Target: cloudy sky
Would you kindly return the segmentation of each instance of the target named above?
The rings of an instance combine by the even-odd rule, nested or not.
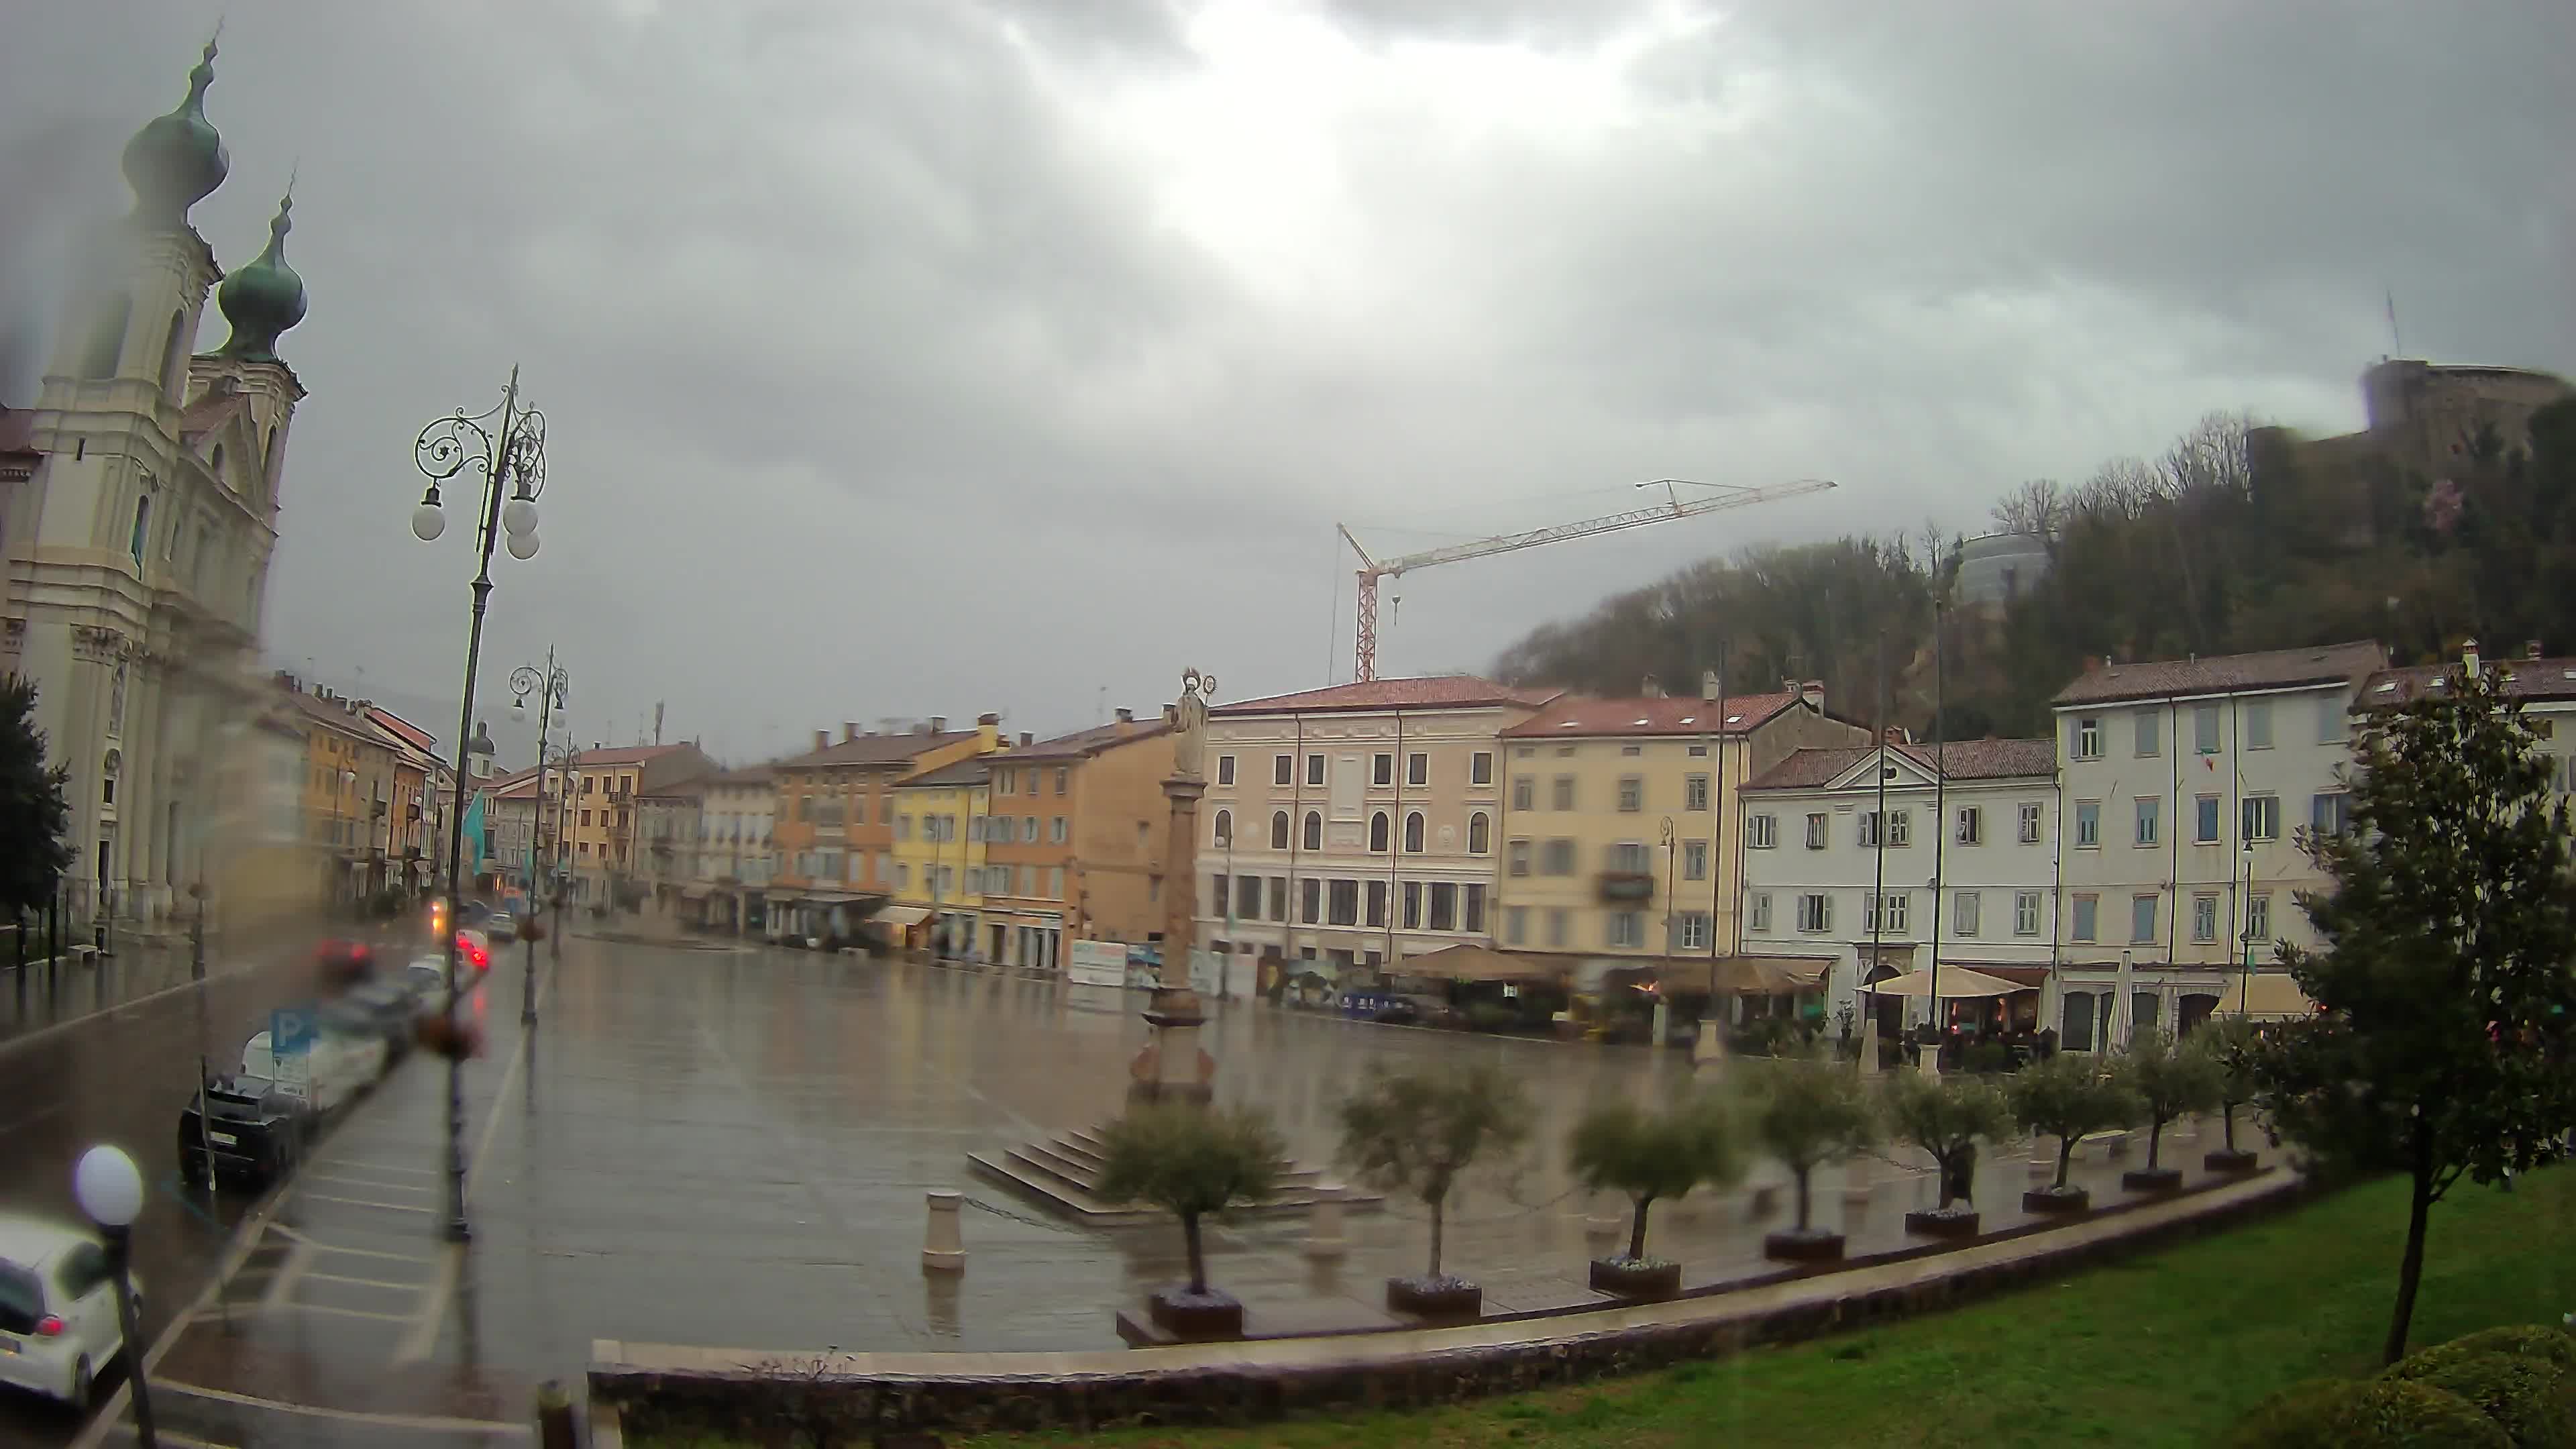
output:
[[[1383,674],[1481,666],[1526,628],[1713,551],[1939,521],[1973,530],[2003,487],[2157,446],[2206,410],[2241,407],[2318,431],[2356,426],[2358,370],[2389,350],[2392,290],[2407,354],[2574,370],[2576,7],[2559,0],[2182,3],[1432,0],[1180,4],[1149,0],[86,1],[14,7],[0,63],[0,190],[17,218],[0,271],[12,308],[48,310],[50,238],[124,202],[114,154],[136,124],[172,106],[219,8],[228,14],[209,111],[231,148],[231,179],[193,217],[227,265],[250,260],[290,168],[299,168],[291,252],[313,307],[282,348],[305,382],[267,616],[274,654],[389,695],[454,698],[472,569],[462,527],[431,547],[410,539],[412,434],[437,413],[492,403],[513,362],[551,422],[543,553],[497,564],[486,675],[559,647],[584,739],[629,739],[659,700],[670,730],[747,759],[842,721],[1003,710],[1016,730],[1079,727],[1103,704],[1152,708],[1195,663],[1237,698],[1349,677],[1352,581],[1333,523],[1390,552],[1630,507],[1634,481],[1669,476],[1741,485],[1829,476],[1837,492],[1417,575],[1389,588]]]

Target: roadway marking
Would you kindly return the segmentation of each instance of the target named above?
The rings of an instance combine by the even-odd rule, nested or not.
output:
[[[522,1439],[533,1436],[533,1427],[516,1423],[430,1415],[406,1415],[332,1408],[281,1401],[173,1381],[156,1381],[156,1387],[163,1391],[266,1410],[394,1428],[511,1435]]]
[[[434,1347],[445,1317],[447,1304],[461,1276],[466,1244],[449,1244],[443,1255],[439,1272],[422,1293],[412,1318],[412,1325],[397,1345],[390,1361],[395,1364],[414,1363],[426,1358]]]
[[[414,1292],[425,1286],[423,1281],[396,1281],[366,1278],[318,1271],[310,1271],[304,1274],[305,1279],[363,1286],[393,1291]]]
[[[358,1168],[371,1171],[392,1172],[413,1175],[435,1176],[435,1170],[338,1158],[315,1158],[316,1164]]]
[[[320,1180],[360,1187],[412,1193],[426,1193],[433,1189],[421,1185],[386,1182],[348,1177],[330,1173],[310,1172],[307,1176]]]
[[[262,1309],[274,1309],[286,1303],[295,1285],[309,1268],[315,1252],[314,1244],[300,1243],[292,1248],[281,1266],[272,1277],[257,1306]]]
[[[262,1303],[257,1306],[258,1311],[282,1313],[317,1313],[409,1324],[413,1321],[414,1314],[354,1309],[296,1301],[280,1303]]]
[[[432,1213],[434,1209],[423,1206],[386,1203],[308,1192],[303,1195],[307,1201],[325,1202],[391,1211],[424,1214]]]

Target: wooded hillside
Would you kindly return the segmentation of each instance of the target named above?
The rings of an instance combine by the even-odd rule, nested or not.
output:
[[[2048,699],[2094,655],[2139,659],[2382,639],[2401,663],[2435,659],[2471,636],[2500,656],[2538,639],[2554,653],[2576,652],[2576,401],[2534,414],[2529,450],[2506,447],[2491,430],[2463,442],[2455,477],[2437,481],[2385,465],[2324,467],[2272,436],[2256,435],[2263,467],[2248,455],[2248,417],[2218,413],[2203,419],[2156,459],[2114,459],[2076,487],[2041,478],[2018,485],[1992,507],[1993,527],[2042,535],[2052,560],[2047,576],[2001,609],[1951,610],[1944,638],[1948,738],[2046,733]],[[1500,655],[1498,678],[1630,695],[1650,673],[1675,693],[1696,691],[1703,669],[1722,668],[1731,693],[1769,689],[1784,677],[1824,679],[1834,712],[1874,720],[1882,643],[1892,720],[1928,735],[1932,731],[1932,601],[1947,597],[1961,536],[1929,526],[1911,536],[1849,536],[1829,543],[1749,549],[1604,600],[1584,618],[1544,625]]]

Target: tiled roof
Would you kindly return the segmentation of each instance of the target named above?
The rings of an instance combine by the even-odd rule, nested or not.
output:
[[[576,749],[570,762],[574,768],[581,769],[599,766],[642,764],[687,747],[678,744]]]
[[[991,757],[999,763],[1085,758],[1117,745],[1168,735],[1170,726],[1160,720],[1106,724],[1003,751]]]
[[[865,735],[831,744],[821,749],[774,762],[774,769],[797,769],[844,765],[877,765],[904,762],[929,751],[978,737],[973,730],[936,733],[922,732]]]
[[[180,432],[183,439],[192,442],[248,407],[249,397],[241,392],[208,393],[187,405],[180,417]]]
[[[2517,658],[2485,661],[2485,668],[2502,674],[2507,698],[2528,701],[2576,700],[2576,658]],[[2459,670],[2457,663],[2384,669],[2371,676],[2352,705],[2355,712],[2400,706],[2423,696]]]
[[[1539,706],[1564,693],[1553,687],[1519,688],[1464,674],[1355,682],[1306,691],[1228,703],[1211,708],[1211,714],[1229,716],[1429,708],[1465,708],[1500,705]]]
[[[2058,693],[2053,702],[2058,707],[2135,700],[2222,694],[2254,689],[2279,688],[2345,682],[2385,667],[2385,650],[2373,640],[2195,659],[2104,665],[2088,669]]]
[[[1909,760],[1929,774],[1945,770],[1949,781],[2051,777],[2056,769],[2054,739],[1987,739],[1953,742],[1944,745],[1892,744],[1887,749]],[[1747,790],[1814,788],[1826,784],[1877,753],[1877,745],[1800,749],[1742,787]]]
[[[400,742],[399,737],[373,723],[364,713],[351,709],[342,701],[297,691],[285,696],[296,712],[309,720],[381,748],[395,748]]]
[[[16,410],[0,407],[0,476],[19,478],[29,476],[38,454],[33,441],[32,414],[25,410]]]
[[[765,786],[774,782],[774,768],[767,763],[721,772],[707,778],[704,783],[712,788],[735,788]]]
[[[1716,702],[1673,696],[1598,698],[1563,695],[1529,719],[1500,732],[1507,738],[1559,737],[1676,736],[1748,732],[1794,704],[1798,697],[1794,692],[1731,696]]]
[[[978,756],[958,761],[904,778],[897,782],[896,788],[926,787],[933,788],[949,788],[984,784],[990,779],[990,768],[985,757]]]
[[[437,742],[435,736],[408,721],[381,705],[370,705],[366,709],[372,723],[419,751],[434,754]]]

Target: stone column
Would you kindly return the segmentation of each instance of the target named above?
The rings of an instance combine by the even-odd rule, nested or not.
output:
[[[1205,1019],[1189,976],[1195,939],[1197,806],[1206,786],[1202,773],[1207,695],[1213,693],[1214,679],[1193,669],[1185,672],[1181,698],[1171,710],[1175,755],[1174,773],[1162,782],[1170,811],[1164,873],[1164,923],[1160,977],[1145,1016],[1151,1028],[1150,1040],[1131,1066],[1131,1100],[1204,1103],[1211,1097],[1214,1064],[1199,1047],[1198,1032]]]

